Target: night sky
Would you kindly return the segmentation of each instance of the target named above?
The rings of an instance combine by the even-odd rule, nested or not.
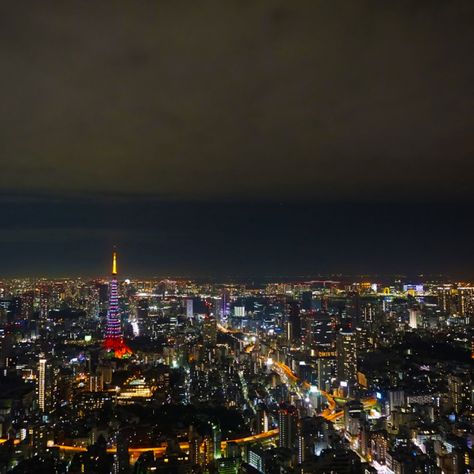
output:
[[[122,276],[175,275],[226,277],[331,273],[448,273],[454,276],[474,277],[474,183],[473,84],[474,4],[473,0],[322,1],[86,2],[43,1],[4,2],[0,7],[0,191],[0,276],[106,274],[112,244],[119,247]]]

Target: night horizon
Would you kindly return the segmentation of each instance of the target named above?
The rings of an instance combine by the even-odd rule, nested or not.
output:
[[[204,278],[214,275],[219,278],[235,276],[264,278],[269,275],[368,274],[441,274],[456,278],[471,278],[474,261],[471,243],[474,237],[474,225],[469,216],[470,203],[462,203],[319,202],[297,201],[290,202],[220,201],[174,201],[145,197],[80,197],[37,195],[0,197],[4,216],[0,250],[3,267],[2,276],[91,276],[103,274],[104,265],[114,245],[119,248],[130,276],[183,276]]]

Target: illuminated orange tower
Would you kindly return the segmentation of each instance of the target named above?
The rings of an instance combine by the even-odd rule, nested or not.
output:
[[[104,343],[104,348],[118,358],[131,355],[132,352],[129,347],[125,344],[122,333],[118,299],[117,263],[117,254],[114,250],[112,258],[112,279],[109,286],[109,301],[107,315],[107,322]]]

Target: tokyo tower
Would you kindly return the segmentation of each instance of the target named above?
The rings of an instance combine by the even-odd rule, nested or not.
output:
[[[112,279],[109,286],[109,300],[107,316],[107,322],[104,343],[104,348],[118,358],[131,355],[132,351],[125,343],[122,335],[120,313],[119,315],[118,292],[117,269],[117,254],[114,250],[113,254],[112,271]]]

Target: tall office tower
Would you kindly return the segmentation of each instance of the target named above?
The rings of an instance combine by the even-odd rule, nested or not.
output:
[[[397,408],[404,406],[406,402],[406,398],[405,393],[403,390],[391,390],[388,392],[389,408],[390,412],[391,412]]]
[[[103,390],[102,378],[98,375],[94,374],[91,374],[89,380],[89,391],[92,392],[98,392]]]
[[[206,346],[215,346],[217,341],[217,322],[215,318],[211,316],[206,315],[203,322],[203,341]]]
[[[208,434],[205,434],[203,438],[202,448],[203,454],[202,463],[206,466],[213,462],[214,458],[214,446],[213,439],[212,435]]]
[[[41,412],[46,413],[51,409],[52,396],[52,392],[51,365],[50,363],[44,354],[40,354],[38,365],[37,388],[37,394],[38,406]]]
[[[298,464],[302,464],[306,459],[305,440],[305,438],[302,432],[301,433],[301,428],[298,429],[297,444],[298,460]]]
[[[279,408],[279,447],[293,449],[297,438],[298,428],[298,412],[295,406],[285,404],[281,404]]]
[[[437,302],[438,306],[442,313],[447,315],[451,315],[453,311],[452,290],[452,285],[444,285],[437,288]]]
[[[213,458],[216,459],[220,459],[221,457],[221,445],[222,435],[220,425],[218,422],[214,421],[211,425],[212,430],[213,444],[214,449],[213,454]]]
[[[116,443],[117,447],[115,467],[116,467],[115,471],[118,474],[129,474],[130,470],[130,461],[129,444],[127,436],[122,433],[118,433]]]
[[[306,310],[307,311],[311,311],[313,308],[313,302],[312,298],[313,296],[312,291],[303,291],[301,295],[301,301],[302,309]]]
[[[147,298],[141,298],[137,303],[136,312],[137,310],[137,315],[138,331],[141,336],[145,336],[149,337],[152,333],[151,322],[149,316],[149,303]]]
[[[457,290],[457,303],[456,305],[458,314],[461,316],[470,316],[473,314],[474,306],[474,287],[459,287]]]
[[[346,302],[346,313],[347,317],[350,321],[353,328],[359,326],[361,318],[361,307],[360,296],[358,292],[352,292],[348,294],[348,298]]]
[[[412,309],[409,309],[409,327],[413,329],[417,329],[418,328],[418,324],[421,317],[419,309],[414,308],[410,308]]]
[[[342,331],[337,334],[337,353],[338,369],[337,374],[339,381],[343,381],[353,383],[357,381],[357,358],[356,335],[353,331]]]
[[[307,311],[303,310],[301,314],[301,319],[300,317],[301,325],[301,342],[302,346],[306,349],[310,349],[312,342],[312,334],[311,329],[312,321],[314,318],[314,313],[311,311]]]
[[[109,302],[107,316],[107,323],[104,344],[104,348],[118,358],[131,355],[131,349],[125,344],[122,333],[120,316],[119,312],[118,295],[117,266],[117,255],[115,251],[113,252],[112,275],[112,279],[109,286]]]
[[[39,307],[40,319],[47,319],[49,312],[49,301],[50,297],[49,290],[50,289],[45,286],[40,287],[39,303]]]
[[[344,407],[344,413],[345,429],[350,435],[354,437],[358,436],[360,431],[361,425],[365,418],[364,408],[362,402],[355,400],[350,400]]]
[[[449,397],[454,410],[458,415],[472,408],[472,391],[470,377],[464,373],[454,373],[448,375],[448,383]]]
[[[107,284],[103,283],[98,283],[96,286],[98,292],[99,306],[99,307],[101,311],[105,311],[107,309],[108,301],[108,295],[109,289]]]
[[[293,301],[287,304],[288,317],[287,326],[287,336],[290,343],[298,344],[301,340],[301,325],[300,308],[298,303]]]
[[[266,471],[265,460],[266,462],[265,456],[265,452],[262,446],[257,445],[253,445],[248,449],[247,460],[248,464],[255,470],[259,473],[265,473]]]
[[[262,402],[261,404],[259,404],[256,410],[256,430],[257,434],[259,434],[265,432],[269,430],[269,419],[266,407]]]
[[[11,333],[6,330],[2,327],[0,327],[0,368],[7,368],[10,364],[10,360],[11,352],[13,344],[13,337]]]
[[[189,450],[189,458],[191,465],[199,465],[201,460],[200,453],[201,438],[195,427],[191,425],[188,432]]]
[[[336,359],[333,357],[319,357],[317,360],[318,384],[318,389],[326,391],[330,391],[332,380],[334,376],[336,365]]]
[[[188,319],[193,319],[194,315],[194,307],[193,303],[194,303],[192,298],[188,298],[187,300],[186,298],[186,315]]]
[[[216,299],[216,306],[215,304],[216,309],[215,313],[219,321],[222,325],[226,326],[228,322],[229,312],[229,294],[227,290],[222,290],[221,297]]]
[[[361,323],[366,326],[371,323],[373,323],[376,319],[377,310],[378,311],[380,311],[380,307],[378,303],[374,302],[366,302],[366,303],[362,305],[361,312]]]
[[[321,351],[328,351],[333,349],[334,337],[334,325],[331,317],[326,311],[318,311],[311,320],[311,336],[312,346]]]
[[[22,300],[21,309],[21,315],[23,319],[30,319],[33,315],[34,311],[35,293],[34,291],[25,291],[21,296],[21,302]]]

